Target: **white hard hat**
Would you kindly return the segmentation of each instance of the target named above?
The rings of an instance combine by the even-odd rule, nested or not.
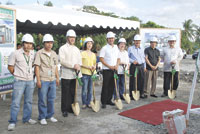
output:
[[[53,36],[50,34],[45,34],[43,38],[43,43],[49,41],[55,42],[54,41]]]
[[[141,36],[138,34],[134,36],[134,40],[141,40]]]
[[[87,37],[84,42],[84,46],[87,42],[91,42],[94,43],[93,39],[91,37]]]
[[[76,34],[74,30],[71,29],[67,31],[66,36],[69,37],[76,37]]]
[[[107,34],[106,38],[115,38],[115,34],[113,32],[109,31]]]
[[[23,36],[21,41],[24,42],[33,43],[34,45],[34,41],[33,38],[31,34],[27,34],[23,35]]]
[[[176,37],[173,35],[171,35],[168,39],[168,41],[176,41]]]
[[[158,39],[155,37],[151,37],[150,40],[150,42],[158,42]]]
[[[119,43],[126,43],[126,42],[125,38],[120,38],[118,42]]]

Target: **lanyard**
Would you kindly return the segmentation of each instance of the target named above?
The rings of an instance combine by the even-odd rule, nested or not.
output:
[[[23,52],[23,55],[28,66],[29,66],[30,56],[28,56],[28,60],[25,54]]]

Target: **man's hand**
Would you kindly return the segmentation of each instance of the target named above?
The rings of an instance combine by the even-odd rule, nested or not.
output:
[[[135,65],[139,63],[136,61],[133,62],[134,66]]]
[[[147,72],[147,70],[148,69],[144,68],[144,72]]]
[[[170,64],[177,64],[175,63],[177,62],[174,61],[170,62]]]
[[[56,81],[56,85],[59,86],[59,78],[57,78]]]
[[[110,66],[108,67],[112,70],[115,70],[115,66]]]
[[[93,71],[96,70],[96,66],[95,65],[91,67],[92,72]]]
[[[79,64],[75,64],[74,67],[74,69],[79,71],[80,69],[80,65]]]
[[[37,85],[38,88],[41,88],[41,82],[42,81],[38,80],[36,85]]]

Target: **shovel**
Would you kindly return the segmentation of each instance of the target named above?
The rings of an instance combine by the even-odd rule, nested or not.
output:
[[[92,109],[94,112],[98,112],[100,109],[100,102],[96,100],[95,93],[95,85],[96,75],[94,75],[94,71],[91,71],[92,73],[93,89],[93,101],[90,102]]]
[[[139,100],[140,96],[140,93],[137,89],[137,76],[138,70],[136,66],[134,77],[135,77],[135,91],[132,91],[132,95],[135,101],[136,99],[136,101]]]
[[[126,70],[126,66],[127,65],[123,64],[122,65],[124,71],[125,83],[124,81],[125,90],[123,94],[123,96],[126,102],[129,104],[131,100],[130,101],[130,97],[126,87],[126,72],[125,68]]]
[[[124,107],[123,106],[121,99],[119,97],[117,85],[116,79],[118,79],[118,77],[115,69],[114,74],[114,79],[115,85],[116,95],[116,99],[114,101],[115,104],[118,109],[120,110]]]
[[[78,116],[80,112],[80,109],[79,104],[77,100],[77,94],[78,80],[79,80],[78,75],[80,71],[76,71],[76,83],[75,90],[74,103],[70,105],[72,105],[72,109],[74,113],[74,115]]]
[[[170,99],[174,99],[176,95],[176,90],[173,90],[174,76],[176,72],[177,71],[173,68],[176,66],[172,65],[172,77],[171,84],[171,88],[172,89],[168,90],[168,95]]]

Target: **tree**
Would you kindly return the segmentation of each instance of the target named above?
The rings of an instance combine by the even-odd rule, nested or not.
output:
[[[138,17],[134,16],[129,16],[131,17],[122,17],[120,18],[133,21],[137,21],[142,22]]]
[[[161,26],[152,21],[148,21],[147,23],[143,24],[141,24],[141,27],[146,28],[166,28],[163,26]]]
[[[193,40],[194,38],[194,26],[196,25],[194,25],[192,20],[190,18],[189,20],[185,20],[183,23],[183,27],[184,31],[183,29],[183,34],[185,34],[185,37],[190,40]]]
[[[53,7],[53,3],[50,1],[45,1],[44,6]]]
[[[84,5],[83,8],[83,10],[81,11],[85,12],[98,14],[101,12],[94,6]]]

